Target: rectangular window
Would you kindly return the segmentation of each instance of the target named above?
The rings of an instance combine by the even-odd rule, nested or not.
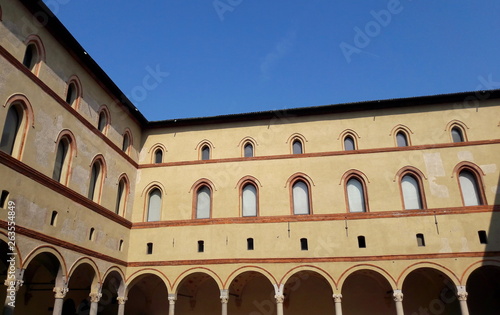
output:
[[[308,250],[308,242],[307,238],[301,238],[300,240],[301,250],[306,251]]]
[[[252,238],[248,238],[247,241],[247,250],[254,250],[254,239]]]
[[[361,248],[366,248],[366,241],[364,236],[358,236],[358,247]]]
[[[416,234],[417,244],[420,247],[425,247],[425,242],[424,235],[420,233],[418,234]]]
[[[153,253],[153,243],[147,243],[147,254],[149,255]]]
[[[204,252],[204,242],[205,241],[202,240],[198,241],[198,252]]]
[[[487,235],[486,231],[482,230],[480,231],[478,231],[479,240],[481,244],[488,244]]]

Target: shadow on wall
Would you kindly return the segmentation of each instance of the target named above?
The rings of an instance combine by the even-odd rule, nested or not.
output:
[[[500,258],[498,258],[500,250],[500,194],[496,194],[495,200],[488,200],[488,204],[494,207],[489,224],[485,221],[484,230],[477,231],[477,241],[485,245],[485,253],[483,259],[483,263],[479,266],[474,266],[475,270],[470,275],[467,280],[466,289],[468,293],[467,300],[469,311],[471,315],[489,315],[498,314],[500,307]],[[497,186],[500,187],[500,178],[499,178]]]

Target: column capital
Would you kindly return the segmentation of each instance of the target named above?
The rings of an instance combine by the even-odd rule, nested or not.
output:
[[[394,290],[393,297],[394,301],[397,302],[402,302],[403,300],[403,294],[401,290]]]
[[[227,290],[221,290],[220,293],[221,293],[220,297],[221,301],[221,303],[226,304],[228,303],[229,297],[229,291]]]
[[[66,295],[69,290],[66,286],[62,287],[55,287],[54,286],[53,291],[55,294],[55,298],[58,299],[64,299]]]
[[[333,294],[333,298],[335,303],[341,303],[342,295],[343,294]]]
[[[24,281],[22,280],[10,280],[6,279],[4,282],[4,284],[8,289],[6,290],[12,291],[14,288],[16,292],[17,292],[24,283]]]
[[[465,286],[457,286],[457,297],[459,301],[467,301],[468,292],[466,292],[466,290]]]
[[[278,304],[282,304],[284,302],[285,296],[282,294],[277,294],[274,296],[276,300],[277,305]]]
[[[168,300],[170,305],[175,304],[175,303],[177,299],[177,298],[176,294],[168,294]]]
[[[118,306],[119,305],[124,305],[128,299],[127,297],[117,297]]]
[[[93,303],[97,303],[99,302],[101,297],[102,297],[102,293],[99,293],[93,292],[89,294],[90,298],[90,302]]]

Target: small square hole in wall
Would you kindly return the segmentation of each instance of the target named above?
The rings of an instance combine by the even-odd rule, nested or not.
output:
[[[301,250],[306,251],[308,250],[308,242],[307,238],[301,238],[300,240]]]
[[[478,230],[478,235],[480,243],[483,244],[488,244],[487,235],[486,231],[482,230],[480,230],[479,232]]]
[[[147,252],[145,252],[149,255],[151,255],[153,252],[153,243],[147,243]]]
[[[199,240],[198,243],[198,252],[204,252],[204,242],[203,240]]]
[[[417,244],[420,247],[425,247],[425,239],[423,234],[419,233],[420,234],[416,234]]]
[[[366,248],[366,241],[364,236],[358,236],[358,247],[361,248]]]

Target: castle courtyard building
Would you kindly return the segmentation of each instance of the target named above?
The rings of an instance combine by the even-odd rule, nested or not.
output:
[[[3,314],[48,314],[307,315],[499,314],[500,307],[500,89],[218,116],[154,121],[148,121],[41,1],[0,0],[0,279],[5,285],[0,291]]]

